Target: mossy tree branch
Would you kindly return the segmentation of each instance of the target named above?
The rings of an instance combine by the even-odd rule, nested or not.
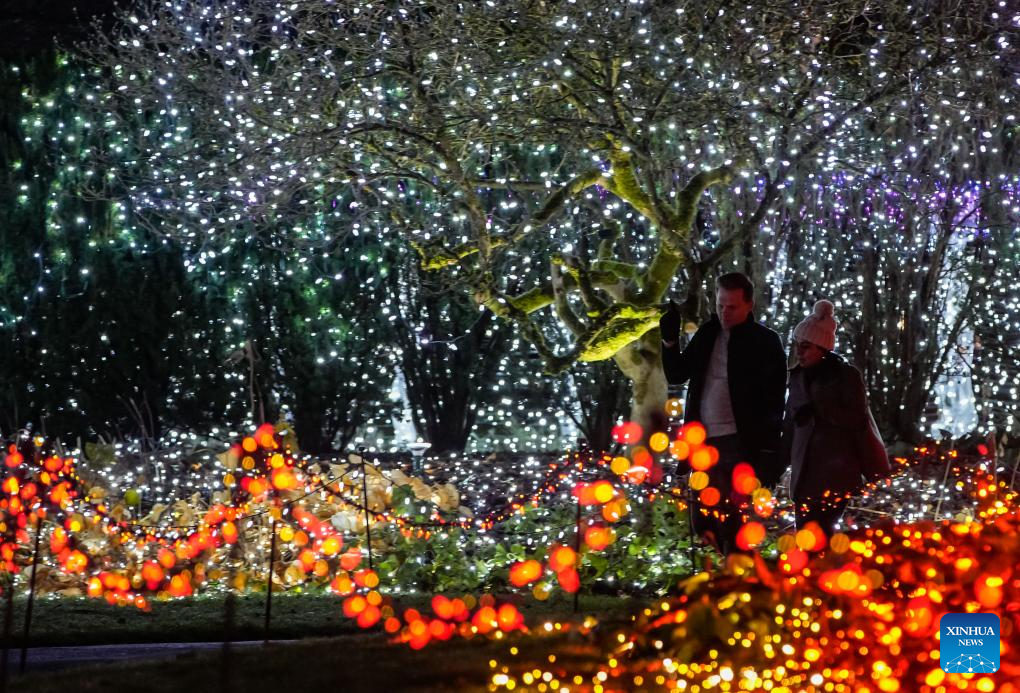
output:
[[[515,245],[534,229],[547,222],[572,198],[591,185],[599,184],[629,204],[660,231],[659,246],[647,269],[643,271],[633,264],[610,259],[623,229],[618,230],[600,243],[596,261],[590,265],[585,258],[557,254],[550,260],[551,281],[514,297],[486,288],[476,293],[476,298],[498,316],[514,322],[544,360],[546,372],[560,373],[576,361],[604,360],[656,327],[662,312],[661,300],[686,256],[682,249],[693,225],[699,200],[710,186],[731,181],[735,168],[727,166],[700,172],[681,191],[675,210],[661,207],[642,187],[637,178],[630,152],[614,145],[610,152],[612,171],[607,175],[595,168],[576,176],[551,194],[537,213],[513,232],[490,236],[490,249]],[[479,252],[478,243],[470,242],[450,248],[434,245],[415,244],[425,269],[438,270],[457,264]],[[574,348],[560,355],[551,348],[531,315],[551,304],[559,318],[575,337]],[[569,293],[579,292],[587,310],[587,320],[578,315],[569,303]],[[613,300],[609,304],[596,290],[603,289]]]
[[[728,165],[699,172],[687,184],[678,196],[675,212],[671,214],[669,227],[660,231],[660,242],[655,255],[644,275],[643,286],[639,303],[645,305],[660,302],[665,295],[679,267],[685,260],[686,256],[684,250],[696,217],[698,205],[705,191],[711,186],[730,182],[735,174],[735,167]]]
[[[594,168],[579,174],[550,194],[538,211],[529,219],[510,232],[501,234],[488,234],[484,228],[475,229],[480,235],[478,240],[460,244],[452,248],[448,248],[442,245],[442,241],[424,243],[411,239],[410,244],[418,253],[421,259],[421,267],[427,271],[437,271],[459,264],[467,258],[479,253],[484,248],[489,252],[520,243],[533,229],[542,227],[557,214],[568,200],[574,197],[586,188],[601,181],[603,177],[601,169]],[[484,227],[484,220],[473,225]]]
[[[615,250],[615,246],[621,237],[623,232],[622,224],[617,222],[614,228],[604,232],[604,236],[600,240],[597,252],[597,258],[599,262],[607,262],[612,260]]]
[[[609,138],[612,145],[609,156],[612,167],[611,174],[605,177],[604,187],[618,197],[626,202],[654,225],[660,228],[668,225],[668,219],[664,218],[662,211],[655,204],[653,199],[642,187],[636,177],[631,153],[616,144],[614,140]]]
[[[585,331],[585,326],[583,322],[573,311],[568,302],[568,297],[560,267],[561,263],[558,257],[554,257],[550,263],[551,282],[556,313],[560,319],[575,336],[581,336]]]
[[[541,329],[529,315],[518,307],[513,299],[487,287],[476,292],[475,297],[478,302],[491,310],[496,316],[514,323],[520,331],[521,335],[537,350],[545,365],[545,372],[549,374],[558,374],[563,372],[577,360],[578,354],[576,347],[564,354],[557,354],[548,343]]]
[[[513,243],[519,242],[534,229],[540,227],[549,221],[561,210],[568,200],[572,199],[585,189],[595,184],[602,183],[604,179],[603,172],[597,168],[592,168],[579,174],[557,189],[548,197],[536,213],[529,219],[508,235]]]
[[[507,296],[506,300],[511,301],[517,309],[528,315],[553,304],[554,300],[553,290],[551,283],[547,281],[514,297]],[[599,270],[593,270],[589,272],[593,286],[605,291],[618,300],[623,300],[623,281],[617,273]],[[577,280],[568,272],[562,275],[565,292],[579,291]]]
[[[639,183],[630,151],[608,135],[611,172],[607,174],[594,167],[572,178],[549,195],[536,213],[513,230],[449,248],[414,243],[426,270],[438,270],[458,264],[481,251],[516,245],[535,229],[549,222],[570,200],[592,185],[600,184],[644,216],[659,232],[659,246],[646,271],[633,265],[611,259],[622,228],[601,242],[594,265],[589,265],[586,257],[555,255],[550,263],[551,281],[514,297],[497,293],[489,287],[476,292],[476,297],[496,314],[517,324],[523,335],[538,350],[549,372],[560,372],[575,361],[601,360],[612,357],[618,350],[656,327],[662,308],[658,306],[685,257],[683,247],[693,225],[699,200],[708,187],[731,180],[735,170],[729,165],[697,173],[682,190],[674,210],[662,205]],[[565,354],[556,354],[530,315],[551,304],[560,320],[575,337],[575,347]],[[587,310],[587,320],[570,307],[569,293],[578,291]],[[599,295],[598,288],[606,291],[612,302]]]
[[[719,184],[728,184],[737,171],[733,165],[725,165],[717,168],[699,172],[692,178],[678,195],[671,232],[685,236],[692,227],[695,221],[698,205],[704,193],[709,187]]]
[[[606,302],[597,295],[590,269],[582,257],[571,255],[553,254],[552,263],[559,272],[559,267],[563,267],[574,281],[590,316],[594,316],[606,308]]]

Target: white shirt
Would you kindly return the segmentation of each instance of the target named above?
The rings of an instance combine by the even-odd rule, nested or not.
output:
[[[728,382],[728,345],[730,334],[729,330],[722,329],[715,341],[705,378],[701,402],[701,419],[709,437],[717,437],[738,433],[732,408],[732,404]]]

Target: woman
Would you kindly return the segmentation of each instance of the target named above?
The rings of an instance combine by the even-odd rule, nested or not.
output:
[[[833,352],[836,328],[831,301],[821,300],[816,303],[812,313],[794,329],[794,351],[797,363],[791,370],[783,433],[782,463],[791,466],[790,493],[795,503],[799,528],[812,521],[817,522],[827,535],[831,535],[851,496],[862,488],[862,479],[873,481],[889,474],[890,464],[883,442],[867,403],[863,378],[860,371]]]

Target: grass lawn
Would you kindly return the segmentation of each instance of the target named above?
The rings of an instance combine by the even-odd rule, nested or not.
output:
[[[310,691],[485,691],[492,674],[488,661],[494,657],[506,660],[510,643],[477,638],[469,641],[456,639],[443,643],[433,644],[420,651],[388,644],[382,634],[351,634],[328,639],[314,639],[292,644],[274,644],[232,651],[227,659],[220,649],[163,661],[123,663],[31,674],[11,679],[8,690],[29,693],[103,692],[189,693],[235,691],[239,693]],[[517,659],[541,666],[550,646],[563,653],[566,637],[558,636],[560,642],[521,640]]]
[[[36,601],[33,611],[30,644],[34,646],[53,646],[164,642],[222,641],[225,636],[225,598],[215,595],[152,603],[150,613],[131,607],[117,607],[100,600],[85,598],[43,598]],[[348,634],[358,630],[356,624],[342,616],[339,597],[325,594],[274,594],[270,638],[281,639]],[[235,598],[234,640],[264,639],[265,595],[253,594]],[[20,647],[25,600],[15,600],[14,641]]]
[[[494,657],[505,660],[511,643],[480,638],[434,643],[417,652],[404,645],[390,645],[383,633],[361,631],[340,613],[340,598],[320,594],[286,594],[273,596],[273,639],[302,639],[298,642],[231,649],[227,656],[220,648],[158,661],[132,661],[32,673],[10,679],[8,691],[99,691],[196,692],[203,691],[355,691],[366,690],[463,691],[484,690],[492,672],[488,661]],[[220,641],[223,636],[223,597],[203,597],[154,604],[150,613],[83,599],[43,599],[35,604],[32,645],[87,645],[154,642]],[[633,599],[599,596],[581,597],[579,615],[573,615],[571,599],[560,595],[544,603],[526,599],[519,606],[530,624],[537,625],[546,619],[571,620],[595,613],[602,619],[624,619],[639,606]],[[235,640],[263,639],[264,595],[250,595],[236,599]],[[511,638],[520,648],[519,658],[541,667],[551,646],[561,653],[574,650],[587,661],[587,648],[579,641],[571,646],[567,636],[557,635],[553,644],[549,638]],[[15,616],[14,642],[20,645],[22,602]],[[401,605],[424,607],[427,597],[401,599]],[[10,654],[15,663],[17,650]]]
[[[30,646],[64,646],[164,642],[197,642],[222,641],[225,637],[225,598],[215,595],[152,603],[151,612],[144,612],[132,607],[117,607],[100,600],[85,598],[40,598],[34,604],[30,642]],[[356,624],[342,615],[340,596],[322,593],[282,593],[273,595],[271,625],[268,638],[277,639],[296,639],[361,633]],[[233,640],[259,640],[268,637],[264,628],[265,594],[255,593],[235,598]],[[530,598],[522,599],[516,604],[530,624],[544,618],[569,618],[572,614],[572,602],[569,596],[557,595],[548,601],[540,602]],[[580,613],[625,614],[639,603],[630,598],[593,595],[580,597]],[[19,598],[15,603],[13,623],[13,645],[21,647],[25,601]],[[400,598],[399,605],[419,608],[426,614],[431,596],[409,596]]]

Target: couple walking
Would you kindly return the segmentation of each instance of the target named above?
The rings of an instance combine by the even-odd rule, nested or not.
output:
[[[733,550],[736,534],[742,523],[741,510],[747,501],[732,489],[732,472],[739,462],[751,463],[762,486],[774,486],[787,468],[791,467],[790,494],[795,504],[798,528],[814,520],[829,535],[844,512],[849,496],[861,488],[863,479],[877,480],[891,471],[885,448],[869,409],[862,374],[834,352],[836,324],[830,301],[817,301],[811,314],[793,330],[795,365],[788,372],[786,356],[779,335],[756,321],[752,313],[754,286],[744,274],[730,272],[717,279],[716,313],[698,329],[684,350],[678,346],[682,317],[672,305],[660,322],[663,367],[669,384],[689,383],[685,420],[701,422],[705,426],[709,444],[719,449],[719,462],[709,470],[710,483],[721,492],[719,508],[695,513],[695,530],[725,553]]]

